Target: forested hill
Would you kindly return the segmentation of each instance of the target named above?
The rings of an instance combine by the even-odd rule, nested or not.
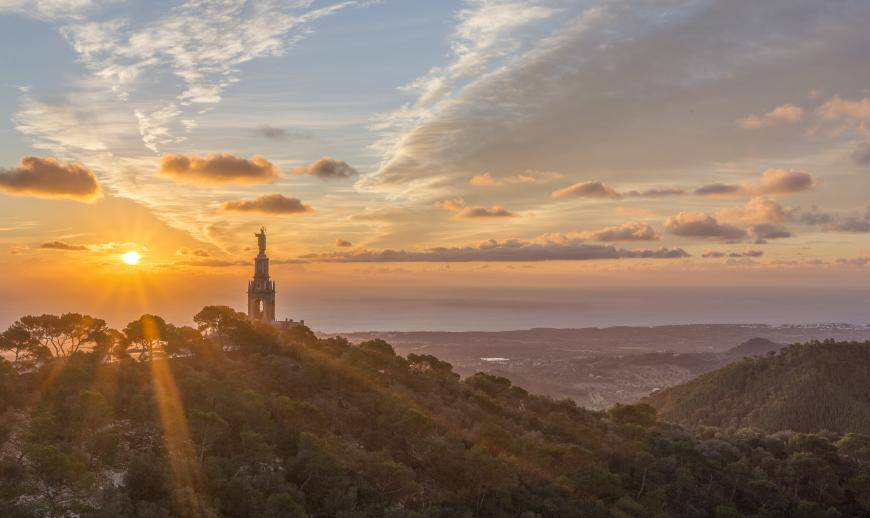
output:
[[[252,322],[228,308],[211,307],[196,315],[197,329],[175,327],[150,314],[115,332],[98,319],[77,315],[25,317],[0,336],[0,346],[16,354],[17,362],[0,361],[0,516],[191,517],[622,517],[767,517],[866,516],[870,513],[870,437],[856,435],[781,434],[768,436],[743,431],[733,435],[707,430],[702,438],[658,421],[648,405],[618,406],[607,412],[586,411],[572,403],[531,395],[503,378],[480,374],[460,380],[449,364],[430,356],[397,356],[389,344],[378,339],[352,346],[341,338],[319,339],[303,326],[284,333]]]
[[[684,384],[667,389],[648,397],[648,403],[656,407],[662,419],[693,428],[705,425],[727,428],[751,427],[770,432],[785,430],[812,432],[823,430],[840,433],[855,432],[870,433],[870,342],[816,342],[794,345],[764,356],[747,358],[696,378]]]

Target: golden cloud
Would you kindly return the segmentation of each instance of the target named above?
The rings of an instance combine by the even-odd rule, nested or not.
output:
[[[461,196],[453,199],[443,200],[436,203],[436,207],[457,213],[455,219],[461,220],[464,219],[483,219],[506,218],[516,217],[517,216],[501,206],[494,206],[490,208],[482,207],[469,207]]]
[[[715,183],[702,186],[693,191],[696,195],[721,198],[728,198],[744,196],[775,196],[788,195],[811,190],[817,187],[819,183],[813,175],[804,171],[771,168],[764,171],[758,182],[746,182],[742,184],[733,184]]]
[[[304,204],[297,198],[288,198],[281,194],[270,194],[259,196],[250,200],[241,200],[229,201],[222,204],[221,208],[225,211],[255,213],[269,215],[280,215],[310,213],[314,212],[313,208]]]
[[[738,121],[738,124],[745,129],[760,129],[779,125],[792,124],[799,122],[804,117],[804,111],[801,107],[791,104],[785,104],[775,108],[769,112],[761,115],[752,115]]]
[[[58,250],[73,251],[81,251],[88,250],[88,246],[72,244],[60,241],[51,241],[42,243],[39,246],[40,249]]]
[[[280,177],[280,172],[277,167],[260,155],[256,155],[249,159],[235,156],[229,153],[213,153],[204,157],[179,155],[166,155],[161,158],[157,174],[177,181],[187,183],[220,185],[227,184],[252,184],[271,183]]]
[[[0,191],[10,195],[68,199],[85,202],[94,201],[102,196],[102,190],[95,174],[87,167],[79,163],[63,162],[54,158],[42,158],[31,156],[24,156],[15,168],[7,170],[0,169]]]
[[[315,176],[323,180],[342,179],[354,177],[359,174],[357,170],[345,162],[328,157],[324,157],[306,167],[297,167],[292,170],[293,174],[300,175],[308,175]]]
[[[469,181],[469,184],[479,187],[489,187],[509,185],[517,185],[540,184],[548,183],[565,177],[561,173],[549,171],[543,171],[527,170],[521,173],[502,177],[497,177],[490,172],[486,172],[482,174],[473,176]]]
[[[587,181],[576,183],[568,187],[551,192],[551,196],[558,199],[563,198],[570,198],[574,197],[579,198],[616,199],[621,199],[622,195],[612,188],[598,181]]]
[[[681,213],[668,217],[665,223],[665,229],[671,234],[684,237],[706,239],[737,239],[746,237],[746,232],[742,229],[726,224],[721,223],[715,218],[706,214],[702,213],[681,212]]]
[[[778,202],[769,198],[757,197],[749,200],[745,205],[738,207],[725,208],[718,212],[717,216],[720,220],[732,223],[757,224],[783,223],[787,217],[786,211]]]
[[[602,242],[625,241],[655,241],[660,239],[658,232],[649,224],[642,222],[627,222],[620,225],[608,227],[593,231],[578,234],[578,236],[591,239]]]

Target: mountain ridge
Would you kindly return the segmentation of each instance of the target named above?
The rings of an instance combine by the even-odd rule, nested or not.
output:
[[[814,342],[789,346],[773,354],[745,358],[680,385],[660,391],[643,400],[656,408],[661,418],[692,428],[707,426],[726,428],[754,427],[767,432],[786,430],[809,432],[825,430],[838,433],[870,433],[870,393],[866,381],[870,375],[870,342],[857,343]]]

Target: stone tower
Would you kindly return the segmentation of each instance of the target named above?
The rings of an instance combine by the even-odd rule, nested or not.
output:
[[[269,260],[265,253],[266,247],[266,238],[265,229],[261,228],[259,233],[255,234],[258,239],[259,252],[255,259],[255,266],[253,279],[249,281],[248,292],[248,316],[252,319],[270,323],[275,322],[275,282],[270,280],[269,271]]]

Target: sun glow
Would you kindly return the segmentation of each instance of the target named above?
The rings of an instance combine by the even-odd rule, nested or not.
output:
[[[130,265],[135,265],[139,264],[142,255],[135,251],[130,251],[121,255],[121,258],[124,263]]]

